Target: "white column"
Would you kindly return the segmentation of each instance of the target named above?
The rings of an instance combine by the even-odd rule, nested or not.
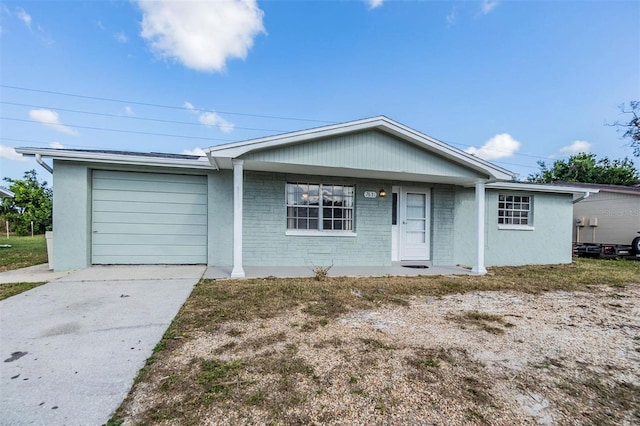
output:
[[[243,251],[243,164],[243,160],[232,159],[233,169],[233,204],[234,208],[233,215],[233,268],[231,274],[231,278],[236,278],[245,277],[242,255]]]
[[[487,273],[485,266],[485,181],[481,180],[475,183],[475,197],[476,219],[475,251],[475,259],[472,271],[474,273],[482,275]]]

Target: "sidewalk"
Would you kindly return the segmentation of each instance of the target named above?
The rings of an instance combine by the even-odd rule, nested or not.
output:
[[[0,272],[0,284],[23,282],[28,282],[32,283],[37,282],[48,282],[67,276],[75,271],[71,271],[55,272],[48,269],[48,264],[42,264],[15,270]]]

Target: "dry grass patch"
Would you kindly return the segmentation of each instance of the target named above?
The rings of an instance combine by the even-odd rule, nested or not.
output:
[[[462,328],[473,327],[480,329],[493,334],[502,334],[506,331],[503,327],[508,328],[513,326],[513,324],[505,321],[501,315],[487,313],[473,310],[475,311],[470,311],[457,315],[452,315],[450,319],[458,323]]]
[[[631,423],[640,418],[639,371],[629,369],[634,363],[611,360],[618,370],[606,369],[599,360],[610,341],[620,346],[611,355],[640,349],[638,306],[640,262],[579,260],[573,265],[512,268],[493,268],[487,276],[446,276],[308,279],[204,280],[198,284],[141,372],[130,394],[113,418],[127,424],[480,424],[527,424],[546,420],[602,424]],[[591,342],[588,332],[597,331],[592,346],[553,340],[544,328],[553,328],[555,334]]]

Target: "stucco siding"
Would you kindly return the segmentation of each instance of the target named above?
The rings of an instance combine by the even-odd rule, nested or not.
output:
[[[485,266],[498,266],[536,264],[550,264],[571,263],[572,197],[568,194],[526,193],[533,197],[533,226],[531,230],[499,229],[497,221],[498,193],[508,192],[490,190],[486,191],[485,251]],[[473,189],[459,189],[456,194],[455,243],[455,263],[469,266],[473,266],[475,237],[475,194]]]
[[[90,232],[91,224],[90,220],[91,198],[91,173],[87,165],[58,161],[53,162],[53,228],[54,232],[53,247],[54,253],[53,266],[55,271],[60,271],[90,267]]]
[[[630,244],[640,229],[640,195],[636,195],[601,191],[574,205],[574,219],[585,217],[586,226],[580,227],[573,226],[573,241],[592,243]],[[598,223],[596,227],[590,227],[590,220],[596,218]]]
[[[314,141],[285,147],[245,154],[242,158],[246,160],[261,161],[288,164],[300,164],[317,166],[336,167],[393,172],[400,172],[422,174],[436,176],[451,176],[469,178],[481,177],[477,173],[433,153],[379,131],[368,131]]]
[[[390,193],[391,185],[387,182],[339,178],[288,175],[275,173],[253,172],[245,172],[244,188],[243,254],[245,266],[291,266],[366,265],[391,265],[391,197],[370,199],[364,197],[364,191],[377,191],[385,186]],[[285,188],[287,182],[306,182],[348,184],[355,184],[355,236],[310,236],[286,235],[286,215]]]

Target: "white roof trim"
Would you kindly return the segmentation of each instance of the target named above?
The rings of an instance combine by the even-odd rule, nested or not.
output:
[[[559,193],[582,194],[588,193],[595,194],[600,191],[597,189],[582,188],[573,186],[566,186],[516,182],[497,182],[487,184],[485,188],[492,189],[515,190],[521,191],[538,192]]]
[[[7,189],[0,187],[0,198],[13,198],[15,194]]]
[[[158,166],[165,167],[200,169],[211,170],[211,165],[205,156],[197,159],[168,158],[137,155],[133,153],[120,154],[97,152],[77,151],[49,148],[21,148],[14,149],[19,153],[25,156],[34,156],[39,154],[43,157],[59,160],[102,163],[130,165]]]
[[[472,169],[488,174],[492,179],[503,180],[510,180],[517,176],[513,172],[481,159],[394,121],[384,116],[370,118],[278,135],[214,146],[204,150],[212,158],[238,158],[249,152],[279,147],[302,142],[314,139],[323,138],[359,131],[377,129],[385,131],[425,149],[436,153]]]

